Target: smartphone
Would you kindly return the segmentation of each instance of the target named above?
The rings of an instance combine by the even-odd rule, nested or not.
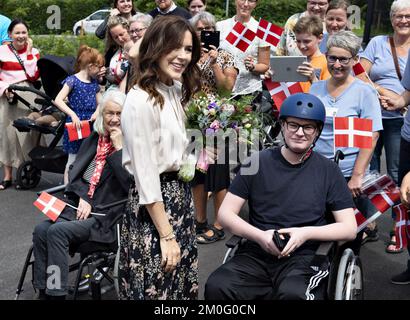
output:
[[[203,31],[205,30],[201,31],[201,43],[203,43],[203,47],[209,50],[211,49],[210,46],[211,45],[215,46],[215,48],[218,48],[219,47],[220,39],[220,32],[218,31]]]
[[[277,230],[275,230],[273,235],[272,239],[279,251],[282,252],[290,238],[288,234],[282,234],[283,238],[283,240],[281,236]]]

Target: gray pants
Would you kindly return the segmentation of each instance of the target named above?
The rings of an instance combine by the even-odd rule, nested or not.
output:
[[[47,295],[58,296],[65,295],[68,293],[69,253],[69,246],[73,244],[80,244],[88,240],[90,235],[91,226],[97,221],[93,217],[85,220],[78,220],[70,221],[58,220],[54,223],[50,220],[42,222],[35,227],[33,234],[34,272],[33,277],[33,286],[37,289],[46,289]]]

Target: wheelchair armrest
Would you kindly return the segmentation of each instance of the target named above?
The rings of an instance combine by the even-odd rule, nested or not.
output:
[[[112,207],[126,203],[128,200],[128,198],[126,198],[124,199],[107,204],[103,205],[97,205],[95,206],[96,210],[100,211],[111,208]]]
[[[240,244],[240,243],[243,238],[239,236],[235,235],[234,235],[224,244],[229,248],[233,248]]]
[[[316,256],[328,256],[333,247],[334,247],[335,243],[336,242],[332,242],[328,241],[330,242],[322,242],[317,249],[315,253]]]
[[[45,192],[51,194],[56,193],[60,191],[65,190],[66,186],[66,184],[62,184],[64,185],[61,185],[44,190],[37,192],[37,195],[39,195],[43,192]]]

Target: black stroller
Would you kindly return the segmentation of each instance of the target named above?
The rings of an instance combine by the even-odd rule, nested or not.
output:
[[[47,146],[38,146],[32,149],[29,153],[30,160],[25,162],[19,166],[16,175],[17,184],[23,189],[35,188],[41,179],[41,171],[57,173],[64,173],[65,167],[67,160],[67,154],[57,145],[64,133],[65,115],[61,112],[61,119],[56,126],[45,126],[36,124],[33,120],[22,118],[15,120],[12,124],[21,132],[27,132],[34,130],[39,132],[39,142],[41,134],[50,134],[54,136]],[[53,101],[62,87],[61,82],[69,75],[74,73],[75,58],[70,56],[66,57],[62,57],[47,55],[40,59],[37,64],[40,72],[41,80],[44,92],[38,90],[30,87],[11,85],[9,88],[15,92],[16,98],[34,112],[47,113],[59,111]],[[36,106],[31,105],[30,103],[18,95],[18,91],[27,91],[35,93],[39,97],[34,100]]]

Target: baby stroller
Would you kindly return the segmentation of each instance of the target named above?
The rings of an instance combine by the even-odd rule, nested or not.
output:
[[[14,121],[13,124],[19,132],[28,132],[33,129],[41,134],[50,134],[54,136],[47,146],[38,146],[32,149],[29,153],[31,160],[26,161],[19,166],[16,175],[17,184],[23,189],[35,188],[41,179],[41,171],[57,173],[64,173],[65,167],[67,160],[67,155],[58,144],[64,132],[65,119],[65,115],[58,110],[53,101],[62,87],[61,82],[69,75],[74,73],[75,58],[70,56],[66,57],[62,57],[47,55],[40,59],[37,64],[40,72],[41,82],[45,92],[30,87],[11,85],[9,88],[14,91],[16,99],[20,101],[34,112],[39,112],[42,114],[60,113],[60,120],[57,125],[53,126],[38,125],[36,122],[27,118],[21,118]],[[34,100],[36,106],[31,105],[30,103],[18,95],[18,91],[28,91],[33,93],[40,97]]]

